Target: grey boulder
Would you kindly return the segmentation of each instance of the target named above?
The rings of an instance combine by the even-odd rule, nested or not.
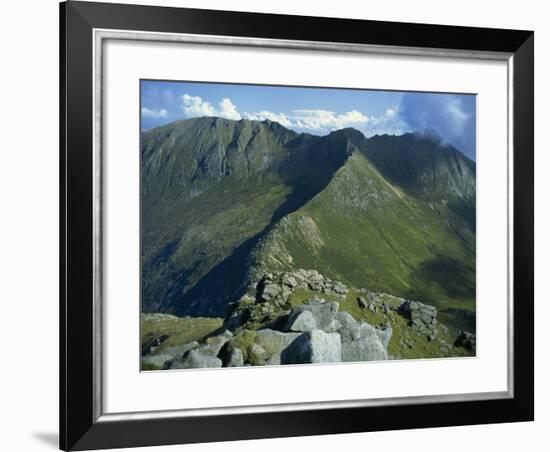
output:
[[[311,313],[315,321],[316,328],[327,332],[331,332],[335,330],[336,324],[335,319],[340,305],[336,302],[320,300],[313,300],[308,303],[293,309],[289,317],[290,320],[298,316],[300,312],[308,311]]]
[[[222,361],[218,358],[214,356],[207,354],[195,349],[188,352],[180,359],[173,362],[170,368],[173,369],[204,368],[213,368],[222,367]]]
[[[340,335],[337,333],[326,333],[320,330],[315,330],[305,333],[300,336],[287,347],[281,354],[281,364],[318,363],[342,362],[342,348]]]

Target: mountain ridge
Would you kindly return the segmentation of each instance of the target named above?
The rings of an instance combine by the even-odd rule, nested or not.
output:
[[[322,268],[330,275],[362,287],[369,285],[378,289],[418,295],[426,278],[412,274],[426,261],[440,253],[451,270],[457,270],[448,255],[457,254],[460,265],[465,262],[468,284],[472,287],[472,264],[475,260],[475,163],[455,148],[412,134],[398,136],[380,135],[368,138],[354,128],[342,129],[323,136],[296,133],[273,121],[230,120],[219,118],[202,117],[179,121],[142,133],[142,306],[144,311],[213,316],[223,315],[227,305],[248,290],[257,274],[269,269],[266,258],[277,256],[273,246],[284,247],[292,260],[301,259],[299,266],[323,265],[323,258],[315,256],[308,248],[312,243],[333,259],[338,252],[330,244],[341,242],[346,250],[354,237],[340,236],[337,223],[346,224],[341,230],[363,237],[362,250],[372,256],[385,252],[396,257],[377,265],[350,250],[353,262],[344,263],[341,256],[334,262],[340,262],[336,269]],[[419,236],[415,221],[426,222],[428,230],[438,238],[431,241]],[[403,267],[393,275],[379,275],[383,272]],[[291,244],[291,235],[301,235],[301,241]],[[423,244],[406,244],[400,236]],[[358,264],[364,267],[364,273],[353,268]],[[281,234],[285,226],[292,234]],[[435,287],[432,293],[446,292]],[[362,224],[363,229],[356,228],[355,223]]]

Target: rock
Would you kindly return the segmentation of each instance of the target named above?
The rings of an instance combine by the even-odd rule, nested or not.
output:
[[[436,318],[438,309],[433,306],[413,301],[404,301],[397,310],[398,312],[411,320],[410,326],[418,335],[427,335],[428,340],[435,340],[437,320]]]
[[[281,364],[281,352],[302,334],[293,332],[285,333],[269,329],[265,329],[256,331],[255,339],[255,343],[264,349],[265,353],[264,359],[266,364],[273,365]]]
[[[251,310],[248,308],[240,310],[233,313],[230,317],[225,320],[223,325],[226,329],[230,330],[234,330],[239,327],[243,325],[249,321],[251,317]]]
[[[310,282],[313,281],[320,281],[320,282],[324,281],[324,277],[315,270],[311,270],[308,278]]]
[[[375,331],[370,334],[365,334],[354,340],[342,342],[342,361],[347,362],[383,360],[388,359],[387,351]]]
[[[320,330],[314,330],[301,335],[284,350],[281,355],[281,364],[316,363],[342,362],[342,352],[341,339],[339,333],[326,333]]]
[[[162,353],[165,354],[170,355],[172,359],[179,359],[188,351],[199,346],[199,342],[193,341],[192,342],[180,345],[175,346],[165,347]]]
[[[265,357],[266,353],[264,348],[257,344],[252,344],[252,345],[249,350],[248,356],[249,360],[250,363],[254,365],[264,365],[265,363]]]
[[[357,299],[357,302],[359,306],[361,309],[365,309],[367,308],[367,304],[366,300],[363,296],[359,296]]]
[[[275,284],[270,283],[262,287],[260,295],[260,301],[268,301],[278,296],[281,292],[281,288],[280,286]]]
[[[200,368],[213,368],[222,367],[222,361],[218,358],[209,354],[206,354],[198,350],[194,349],[187,352],[181,359],[173,361],[170,367],[172,369]]]
[[[308,285],[311,290],[317,291],[321,291],[324,289],[324,285],[322,281],[309,281]]]
[[[209,354],[213,356],[217,356],[222,348],[228,341],[232,339],[233,335],[228,329],[221,334],[217,336],[211,337],[207,339],[205,344],[199,347],[199,350],[204,353]]]
[[[315,319],[313,315],[310,311],[297,311],[295,315],[290,316],[284,331],[305,332],[310,331],[316,328],[316,323]]]
[[[290,275],[284,275],[282,279],[282,283],[287,286],[291,288],[293,288],[297,287],[298,283],[294,277]]]
[[[226,367],[242,367],[244,364],[244,360],[243,353],[240,348],[236,347],[233,347],[229,354],[229,358],[226,364]]]
[[[349,291],[346,286],[339,282],[337,282],[333,287],[333,292],[339,295],[346,295],[348,292]]]
[[[336,326],[335,322],[335,318],[339,308],[339,304],[336,302],[321,300],[311,300],[306,304],[299,306],[291,311],[290,318],[297,316],[299,312],[310,311],[315,321],[316,328],[328,332],[334,331]]]
[[[432,322],[432,317],[423,313],[421,313],[420,318],[425,324],[431,324]]]
[[[472,333],[465,331],[460,331],[454,343],[455,346],[460,346],[470,351],[475,353],[476,349],[476,335]]]
[[[160,354],[156,355],[148,355],[142,358],[141,362],[143,367],[143,365],[153,366],[159,369],[162,369],[166,363],[173,359],[173,356],[166,354]]]
[[[336,314],[336,319],[339,325],[338,326],[338,331],[343,330],[349,330],[357,326],[357,322],[353,316],[347,312],[345,311],[341,311]]]
[[[376,333],[382,344],[386,350],[390,341],[392,336],[393,330],[390,324],[388,323],[385,328],[386,329],[376,329]]]

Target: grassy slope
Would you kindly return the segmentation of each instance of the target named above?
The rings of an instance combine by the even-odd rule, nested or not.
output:
[[[473,309],[475,301],[475,255],[440,216],[436,210],[389,184],[362,154],[354,153],[327,188],[275,229],[257,250],[257,259],[262,267],[279,269],[296,268],[313,268],[334,279],[339,279],[355,287],[366,287],[371,291],[386,292],[435,304],[439,307],[456,306]],[[316,231],[317,240],[304,240],[303,224]]]

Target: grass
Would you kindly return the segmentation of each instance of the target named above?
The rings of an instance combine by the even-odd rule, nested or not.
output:
[[[430,208],[428,204],[410,195],[388,189],[388,183],[362,155],[354,154],[325,189],[299,210],[287,216],[287,222],[273,230],[270,239],[273,245],[262,251],[266,256],[277,254],[291,256],[293,268],[314,268],[324,275],[356,287],[365,287],[374,292],[385,292],[435,305],[439,308],[458,307],[475,310],[475,253],[453,230],[451,224],[443,220],[440,211]],[[305,217],[318,231],[323,246],[309,246],[300,227]],[[282,266],[279,270],[291,270]]]
[[[193,341],[202,339],[218,330],[222,324],[222,319],[217,318],[185,317],[177,318],[179,317],[164,315],[160,316],[154,315],[142,315],[140,336],[142,349],[152,342],[159,338],[166,337],[158,347],[154,350],[154,354],[161,354],[164,349],[168,347],[185,344]]]

